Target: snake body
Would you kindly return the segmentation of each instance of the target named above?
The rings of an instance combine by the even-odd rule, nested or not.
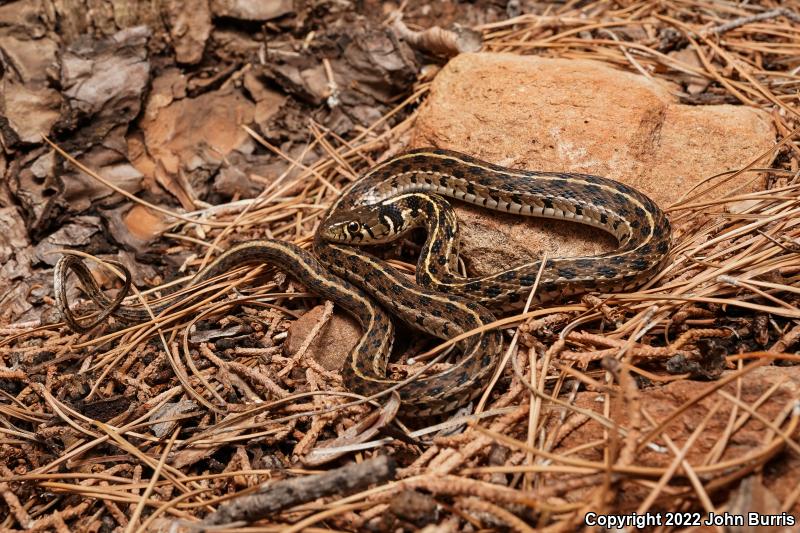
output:
[[[394,329],[389,315],[376,301],[404,316],[410,316],[411,310],[420,301],[425,301],[430,313],[414,320],[413,326],[436,336],[447,339],[493,321],[494,316],[477,304],[463,299],[456,300],[459,306],[453,310],[453,299],[416,285],[394,268],[371,256],[349,247],[333,246],[354,272],[375,272],[360,281],[381,294],[375,299],[349,281],[333,274],[310,253],[293,244],[275,240],[245,242],[228,250],[194,276],[188,286],[196,286],[238,267],[253,264],[270,264],[285,270],[313,292],[340,305],[358,321],[364,333],[350,353],[342,372],[346,388],[365,396],[372,396],[398,384],[400,380],[386,378],[387,363],[394,337]],[[420,416],[427,416],[451,411],[467,402],[479,393],[494,366],[501,344],[500,332],[492,330],[464,339],[455,346],[463,355],[444,371],[420,377],[399,389],[400,398],[410,411]],[[87,331],[110,314],[124,321],[134,323],[149,320],[150,316],[146,309],[120,304],[125,290],[113,301],[104,295],[80,257],[68,254],[61,257],[55,268],[55,298],[62,315],[75,331]],[[87,295],[104,311],[90,324],[81,324],[73,316],[68,306],[65,281],[68,270],[75,271]],[[169,302],[151,306],[154,316],[170,308]],[[200,298],[201,294],[195,294],[180,303],[184,306]],[[126,273],[126,288],[130,282],[130,276],[123,264],[115,263]]]
[[[491,309],[517,309],[523,306],[541,269],[540,285],[532,302],[539,303],[584,292],[625,290],[643,283],[660,267],[670,248],[671,232],[668,219],[652,200],[637,190],[614,180],[586,174],[516,170],[494,165],[453,151],[428,149],[409,152],[375,167],[343,194],[334,210],[319,229],[320,238],[330,242],[361,244],[388,242],[419,226],[427,227],[428,237],[418,264],[417,282],[437,291],[470,298]],[[457,221],[449,204],[437,195],[442,195],[503,212],[577,222],[602,229],[614,236],[620,245],[616,251],[602,256],[548,259],[543,268],[538,259],[488,276],[464,278],[453,273],[458,251]]]
[[[458,278],[453,268],[457,253],[457,222],[448,203],[433,192],[493,209],[525,215],[570,220],[606,229],[621,243],[617,252],[597,257],[549,260],[542,272],[540,301],[562,294],[629,287],[644,281],[656,270],[669,250],[670,230],[666,217],[648,197],[618,182],[589,175],[524,171],[497,166],[456,152],[427,149],[402,154],[370,170],[344,192],[326,214],[314,240],[314,255],[288,243],[271,240],[248,242],[228,250],[195,276],[189,285],[197,285],[239,265],[268,262],[287,270],[309,289],[342,306],[358,320],[364,331],[343,370],[345,386],[363,395],[372,395],[399,383],[384,376],[393,340],[393,329],[385,308],[413,326],[445,340],[495,321],[488,308],[520,307],[536,278],[540,265],[538,261],[480,278]],[[418,378],[400,389],[401,400],[422,416],[454,410],[480,393],[497,361],[502,343],[498,330],[489,330],[467,338],[457,345],[463,356],[444,371]],[[430,236],[422,253],[417,285],[385,262],[349,244],[392,240],[416,225],[426,225]],[[66,255],[56,267],[56,301],[63,314],[70,317],[64,281],[69,268],[76,272],[90,297],[103,309],[101,317],[111,314],[129,322],[150,319],[144,311],[104,297],[84,265],[73,256]],[[169,304],[160,304],[153,309],[156,314],[166,309]]]

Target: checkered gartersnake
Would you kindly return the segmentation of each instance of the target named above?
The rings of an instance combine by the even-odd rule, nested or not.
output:
[[[353,244],[383,243],[396,239],[415,227],[426,226],[429,236],[418,261],[417,283],[448,294],[467,297],[493,309],[516,309],[521,308],[541,268],[540,288],[533,301],[538,303],[589,291],[609,292],[631,288],[649,279],[665,258],[670,248],[671,232],[668,219],[653,201],[640,192],[617,181],[587,174],[527,171],[500,167],[453,151],[425,149],[406,153],[375,167],[346,191],[318,232],[325,241]],[[600,228],[613,235],[619,243],[618,249],[603,256],[549,259],[543,269],[540,260],[522,264],[501,272],[481,277],[463,278],[453,274],[458,252],[457,221],[448,203],[436,195],[443,195],[494,210],[530,216],[571,221]]]
[[[414,327],[446,339],[495,321],[487,307],[509,309],[521,307],[541,270],[535,303],[588,291],[614,291],[638,285],[653,275],[669,251],[671,226],[662,211],[645,195],[619,182],[590,175],[516,170],[493,165],[456,152],[428,149],[406,153],[374,167],[347,189],[327,213],[314,238],[314,255],[292,244],[271,240],[248,242],[228,250],[195,276],[190,284],[195,285],[245,263],[271,262],[286,270],[313,291],[341,305],[358,319],[364,331],[343,369],[344,383],[352,390],[369,397],[398,383],[384,376],[394,334],[386,308]],[[604,229],[616,237],[620,246],[615,252],[597,257],[547,259],[546,266],[537,261],[481,278],[462,278],[454,273],[458,235],[455,217],[448,203],[437,195],[447,196],[492,209],[531,216],[570,220]],[[490,329],[458,343],[462,356],[446,370],[419,378],[400,388],[401,399],[420,415],[448,412],[480,394],[497,360],[502,343],[499,331]],[[349,244],[388,241],[421,224],[430,232],[419,261],[417,285],[385,262]],[[71,317],[66,300],[65,281],[67,270],[75,270],[89,296],[108,314],[133,322],[150,318],[143,310],[113,302],[104,297],[83,264],[73,256],[63,256],[56,269],[56,299],[64,317]],[[167,304],[153,308],[155,313],[165,310]],[[70,318],[72,327],[84,328]]]

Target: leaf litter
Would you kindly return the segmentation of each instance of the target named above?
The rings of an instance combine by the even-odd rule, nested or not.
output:
[[[685,104],[736,103],[768,110],[781,136],[775,147],[740,170],[710,179],[668,209],[676,231],[675,251],[657,279],[635,292],[550,305],[497,321],[512,334],[502,370],[473,411],[414,427],[413,421],[391,421],[391,398],[377,398],[382,412],[345,390],[337,373],[319,362],[309,347],[337,312],[328,305],[291,352],[284,350],[293,322],[319,302],[313,294],[268,267],[243,269],[199,287],[205,298],[133,326],[111,322],[79,335],[52,319],[49,271],[39,267],[46,253],[74,244],[101,260],[90,265],[112,294],[121,283],[101,262],[126,257],[129,270],[149,273],[134,298],[149,306],[234,242],[265,236],[308,245],[320,216],[342,187],[376,162],[400,151],[431,79],[421,64],[439,64],[431,52],[454,49],[401,41],[390,29],[399,18],[381,13],[336,56],[348,25],[294,39],[291,26],[301,27],[316,15],[306,11],[272,16],[262,27],[280,37],[268,47],[215,21],[207,36],[233,68],[198,66],[188,78],[171,66],[152,70],[158,56],[139,28],[95,44],[73,41],[62,61],[60,92],[48,87],[45,64],[6,80],[6,100],[32,93],[38,129],[29,132],[9,115],[3,130],[11,192],[20,208],[1,205],[4,325],[0,329],[1,496],[6,510],[3,529],[57,530],[115,528],[134,532],[251,519],[263,530],[481,529],[573,531],[589,512],[619,514],[692,510],[800,514],[797,375],[798,309],[798,201],[797,24],[793,11],[691,1],[631,4],[618,10],[601,1],[576,7],[534,6],[523,15],[486,6],[483,20],[461,19],[482,35],[483,50],[600,60],[633,72],[672,81]],[[136,120],[144,96],[86,103],[64,67],[79,57],[90,80],[102,61],[119,61],[152,78],[149,99]],[[206,131],[159,131],[165,113],[206,113]],[[732,191],[714,203],[701,200],[704,189],[723,187],[733,174],[752,174],[755,192]],[[403,30],[418,35],[452,16],[405,8]],[[352,487],[314,483],[387,458],[391,463],[357,475]],[[364,43],[389,47],[400,61],[383,73]],[[86,167],[64,162],[35,132],[49,132],[54,144]],[[94,217],[78,217],[91,204],[111,222],[105,235]],[[307,479],[299,498],[278,502],[281,490]],[[347,439],[374,419],[376,425],[365,442]],[[418,360],[440,353],[453,343],[427,344]],[[187,40],[178,59],[200,61]],[[353,14],[331,10],[328,16],[353,25]],[[114,48],[132,37],[126,56]],[[149,213],[149,220],[126,215],[133,210]],[[3,50],[18,48],[4,33]]]

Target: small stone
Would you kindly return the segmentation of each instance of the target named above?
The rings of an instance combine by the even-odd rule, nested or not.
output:
[[[335,310],[329,320],[321,329],[308,348],[308,353],[321,365],[327,370],[334,371],[341,369],[347,357],[358,342],[362,335],[361,329],[357,321],[345,313]],[[284,354],[290,357],[296,354],[323,316],[325,306],[319,305],[307,312],[292,323],[288,330],[288,335],[284,345]]]
[[[211,0],[211,9],[215,17],[228,17],[245,20],[256,21],[262,21],[271,20],[288,14],[293,12],[294,8],[292,0]]]

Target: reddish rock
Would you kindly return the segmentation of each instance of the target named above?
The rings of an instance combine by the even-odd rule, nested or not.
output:
[[[412,147],[433,146],[461,151],[500,164],[519,168],[590,173],[614,178],[648,193],[661,207],[669,206],[699,182],[722,171],[742,167],[774,144],[776,133],[765,111],[733,105],[693,106],[679,104],[669,85],[589,60],[552,59],[508,54],[463,54],[451,60],[434,80],[430,95],[420,113],[413,136]],[[590,255],[614,248],[614,241],[595,230],[574,224],[549,220],[526,220],[516,216],[503,217],[483,209],[461,209],[463,253],[476,273],[493,272],[510,264],[532,259],[545,249],[551,257]],[[754,178],[747,173],[711,193],[707,198],[720,196]]]
[[[709,452],[722,439],[730,420],[730,414],[734,404],[714,392],[692,406],[668,424],[666,432],[678,448],[682,448],[692,433],[717,402],[722,402],[720,407],[707,423],[701,434],[688,451],[686,458],[692,466],[704,465]],[[739,398],[744,404],[751,405],[777,382],[782,384],[756,411],[767,420],[774,421],[789,402],[800,398],[800,366],[788,367],[766,366],[752,371],[741,378],[741,392]],[[716,386],[714,382],[679,380],[665,385],[641,389],[639,403],[657,422],[663,421],[685,403],[698,397],[703,391]],[[778,454],[774,469],[768,462],[763,471],[763,483],[779,501],[784,501],[800,482],[800,457],[784,445],[785,453]],[[744,425],[732,434],[718,462],[733,461],[765,448],[765,438],[775,438],[765,426],[753,416]],[[553,452],[558,453],[596,439],[605,430],[597,423],[591,420],[564,438]],[[649,467],[667,467],[674,459],[674,455],[666,447],[662,437],[658,436],[650,441],[668,450],[662,453],[645,446],[636,456],[634,464]],[[630,427],[630,411],[633,406],[619,398],[612,400],[610,415],[613,421],[626,429]],[[623,508],[635,509],[650,489],[626,483],[621,504]],[[580,392],[575,399],[576,406],[603,414],[602,395],[595,392]],[[580,458],[603,462],[602,447],[579,453]],[[737,394],[735,381],[721,389],[736,398]],[[652,426],[645,420],[640,439],[644,437]],[[800,502],[795,502],[792,512],[800,516]],[[793,439],[800,440],[800,431],[794,431]],[[573,495],[578,502],[582,496],[579,490]],[[737,418],[745,412],[737,408]],[[738,485],[734,481],[728,488],[734,488]],[[782,429],[786,427],[788,419],[781,424]],[[678,472],[675,477],[683,477],[682,472]],[[731,372],[724,372],[722,380]],[[725,471],[729,474],[735,467]]]

